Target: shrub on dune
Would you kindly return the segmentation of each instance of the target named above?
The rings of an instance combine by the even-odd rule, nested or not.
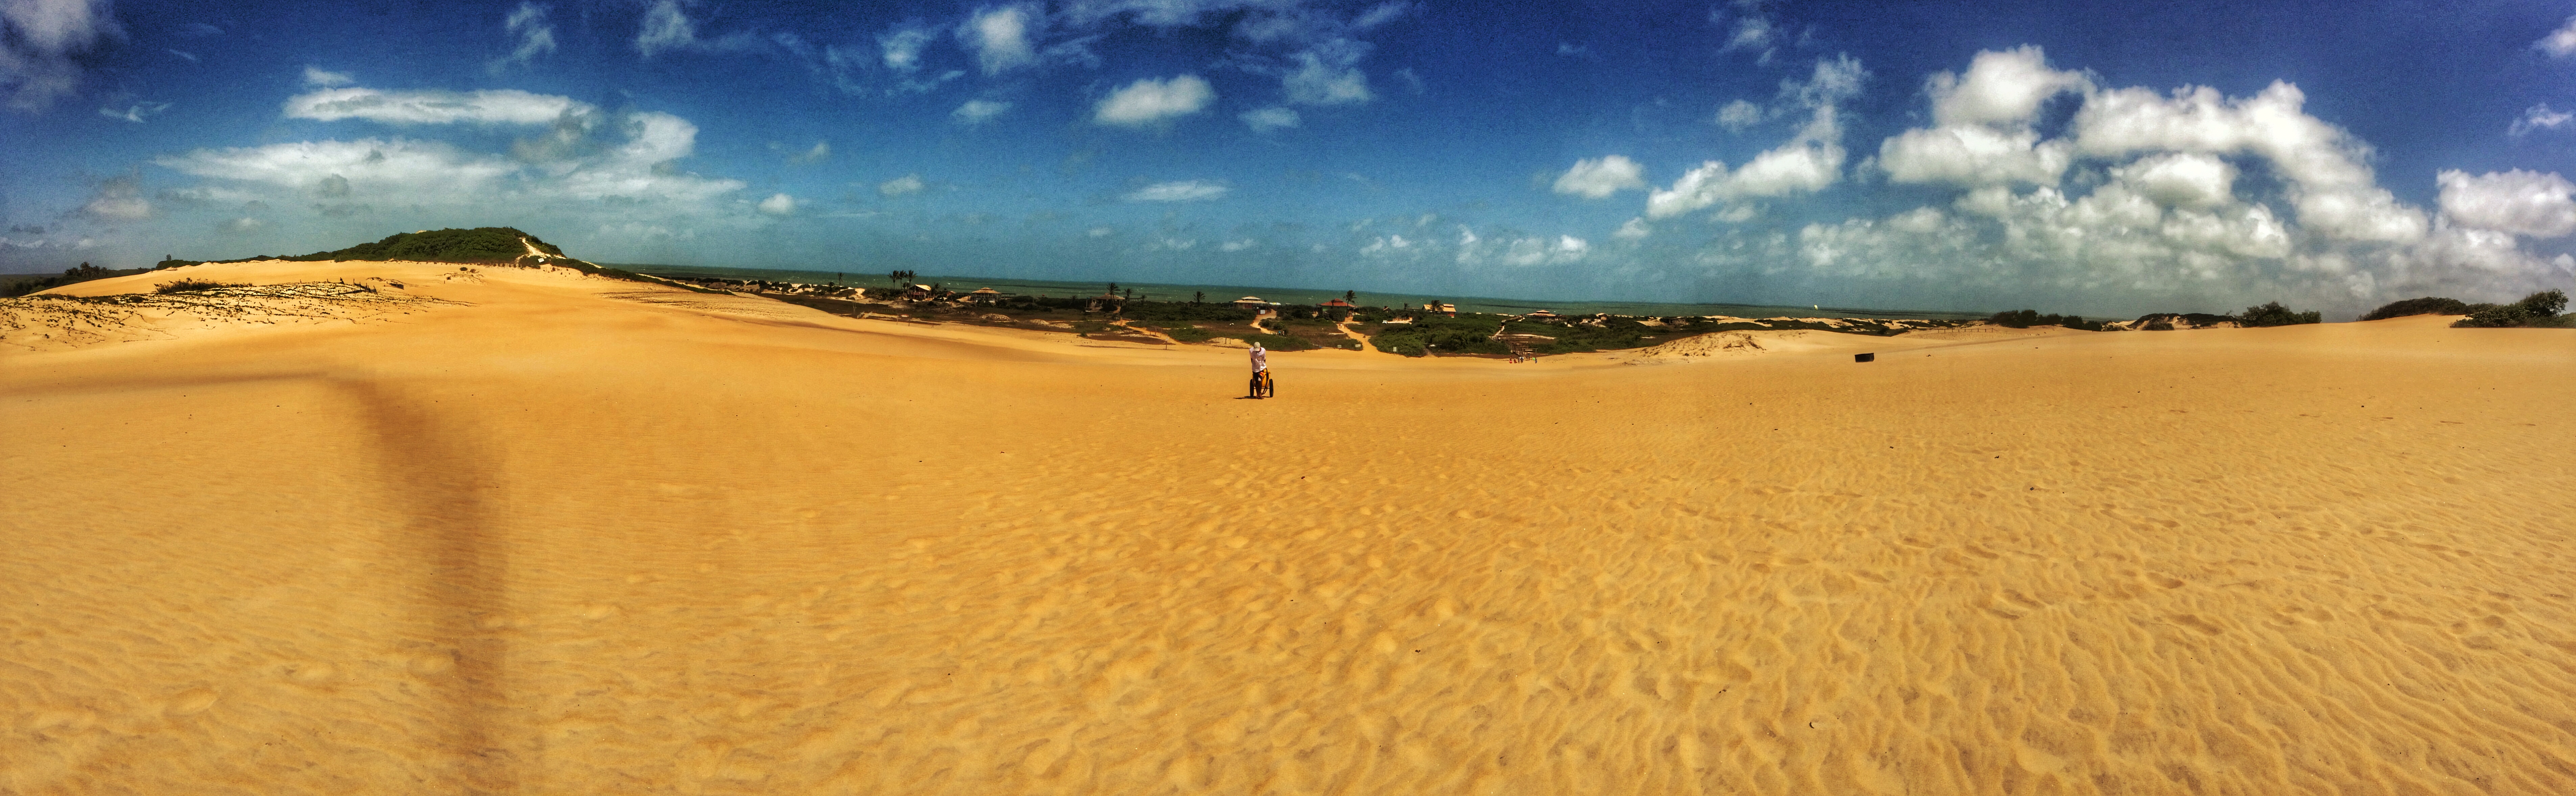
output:
[[[2567,298],[2563,291],[2554,289],[2531,294],[2512,304],[2504,305],[2479,305],[2472,307],[2468,316],[2454,323],[2455,328],[2504,328],[2566,325],[2558,314],[2567,306]]]
[[[2240,325],[2246,327],[2266,327],[2322,323],[2321,313],[2317,311],[2296,312],[2275,301],[2248,308],[2237,316]]]
[[[2440,315],[2466,315],[2472,312],[2471,305],[2452,298],[2427,296],[2419,298],[2396,301],[2382,306],[2361,317],[2362,321],[2370,321],[2427,314]]]

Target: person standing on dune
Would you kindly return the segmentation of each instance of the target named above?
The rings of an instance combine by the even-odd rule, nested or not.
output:
[[[1253,385],[1251,398],[1265,398],[1263,389],[1267,371],[1266,350],[1259,342],[1253,342],[1249,351],[1249,355],[1252,368],[1252,381]]]

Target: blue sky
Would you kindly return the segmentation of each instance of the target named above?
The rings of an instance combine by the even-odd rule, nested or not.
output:
[[[1440,294],[2088,312],[2227,311],[2274,298],[2340,315],[2427,292],[2490,301],[2576,282],[2576,162],[2576,3],[2065,3],[2052,6],[1777,2],[1546,4],[1212,0],[774,5],[718,2],[238,4],[22,0],[0,5],[0,271],[301,253],[437,226],[517,225],[595,261],[1289,286]]]

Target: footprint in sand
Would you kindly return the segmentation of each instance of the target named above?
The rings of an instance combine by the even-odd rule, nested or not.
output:
[[[301,684],[315,686],[327,684],[338,678],[340,673],[337,667],[327,662],[300,662],[287,666],[288,679]]]
[[[181,692],[173,697],[166,710],[167,715],[178,716],[188,716],[204,712],[218,700],[219,695],[215,691],[205,688],[195,688]]]
[[[2174,622],[2206,635],[2215,636],[2223,634],[2225,629],[2196,615],[2190,614],[2180,614],[2169,617]]]

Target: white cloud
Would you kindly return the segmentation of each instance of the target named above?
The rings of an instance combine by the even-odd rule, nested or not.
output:
[[[2509,126],[2508,132],[2510,136],[2519,137],[2538,130],[2557,130],[2563,128],[2576,121],[2576,113],[2553,110],[2546,102],[2527,109],[2523,115]]]
[[[930,30],[910,25],[899,25],[877,36],[883,65],[888,68],[907,73],[917,71],[921,66],[920,56],[926,45],[936,37]]]
[[[1093,238],[1100,238],[1107,237],[1116,233],[1115,228],[1104,226],[1090,228],[1086,233],[1087,236]]]
[[[762,213],[777,216],[786,216],[794,214],[798,206],[798,202],[788,194],[782,193],[775,193],[770,197],[758,203],[757,208]]]
[[[142,196],[138,178],[131,176],[120,176],[103,180],[94,194],[77,212],[95,220],[110,222],[142,220],[151,216],[154,209],[150,202]]]
[[[196,63],[201,60],[196,54],[189,52],[165,48],[165,51],[174,56],[178,57],[191,63]]]
[[[1294,56],[1301,66],[1283,77],[1283,87],[1290,102],[1315,105],[1365,104],[1373,98],[1365,74],[1354,66],[1368,51],[1367,43],[1337,38]]]
[[[1015,67],[1034,65],[1037,61],[1037,54],[1031,40],[1044,26],[1043,10],[1029,5],[1007,5],[976,11],[957,31],[963,45],[975,52],[985,75],[996,75]]]
[[[1736,99],[1721,107],[1714,118],[1715,124],[1731,132],[1740,132],[1762,122],[1765,114],[1761,106],[1743,99]]]
[[[2535,42],[2533,46],[2556,58],[2565,58],[2576,55],[2576,17],[2571,17],[2563,25],[2541,40]]]
[[[135,123],[143,123],[148,117],[159,114],[171,107],[171,103],[135,102],[124,108],[102,107],[98,112],[103,116]]]
[[[2021,183],[2054,186],[2072,161],[2072,144],[2058,139],[2041,144],[2037,132],[2027,129],[2000,131],[1981,125],[1961,125],[1927,129],[1912,129],[1883,141],[1877,163],[1893,181],[1901,183],[1949,183],[1967,186]]]
[[[309,65],[303,68],[303,82],[309,86],[327,88],[349,85],[355,81],[352,73],[327,71]]]
[[[695,26],[681,10],[676,0],[658,0],[647,10],[634,43],[639,52],[648,58],[662,51],[687,48],[696,45]]]
[[[2289,197],[2304,227],[2343,241],[2412,242],[2426,233],[2426,219],[2421,210],[2397,202],[2389,192],[2376,186],[2373,173],[2365,163],[2371,149],[2339,128],[2303,112],[2304,95],[2293,85],[2277,81],[2251,98],[2229,98],[2206,86],[2177,89],[2169,97],[2141,87],[2100,91],[2088,95],[2073,124],[2076,147],[2086,155],[2113,158],[2144,152],[2194,152],[2219,155],[2248,154],[2265,157],[2289,184]]]
[[[259,231],[267,227],[268,223],[264,220],[252,217],[238,217],[218,223],[217,227],[218,231],[227,234],[246,234]]]
[[[553,29],[547,18],[549,8],[530,2],[523,2],[505,19],[505,29],[518,43],[510,55],[493,60],[488,66],[496,73],[510,64],[527,65],[537,56],[556,51],[557,45]]]
[[[2239,172],[2236,167],[2214,156],[2197,153],[2171,153],[2141,159],[2123,167],[2113,169],[2114,176],[2146,198],[2169,207],[2205,208],[2228,204],[2233,201],[2232,185]]]
[[[1258,241],[1250,239],[1227,240],[1218,247],[1224,252],[1233,252],[1256,248],[1260,245]]]
[[[924,191],[926,185],[918,174],[910,174],[878,184],[877,189],[883,197],[896,197]]]
[[[1736,0],[1732,3],[1738,10],[1726,42],[1721,48],[1722,53],[1741,50],[1760,51],[1760,62],[1768,64],[1775,53],[1781,31],[1764,8],[1765,0]],[[1722,24],[1729,18],[1723,9],[1711,9],[1710,22]]]
[[[2473,176],[2458,170],[2446,170],[2437,175],[2441,216],[2461,226],[2541,238],[2554,238],[2576,233],[2576,186],[2557,174],[2517,170]]]
[[[2007,50],[1978,52],[1964,76],[1944,71],[1927,78],[1925,92],[1931,97],[1935,127],[1911,129],[1882,142],[1877,163],[1896,183],[1949,183],[1968,187],[2011,184],[2056,185],[2073,159],[2074,145],[2062,140],[2043,141],[2033,125],[2044,102],[2061,93],[2090,90],[2093,83],[2081,73],[2049,69],[2043,51],[2034,45]]]
[[[1268,133],[1279,129],[1298,127],[1301,123],[1301,118],[1297,111],[1285,107],[1273,106],[1248,111],[1238,116],[1240,120],[1257,133]]]
[[[354,118],[391,124],[438,124],[461,123],[533,125],[553,124],[568,113],[588,113],[596,109],[584,103],[561,96],[535,94],[512,89],[459,92],[440,90],[389,91],[358,87],[324,89],[288,98],[283,108],[286,117],[331,121]]]
[[[9,106],[30,112],[47,109],[55,98],[76,92],[81,78],[81,66],[72,57],[93,48],[100,40],[121,37],[123,33],[115,21],[108,0],[9,0],[0,3],[0,88],[9,92]]]
[[[1414,3],[1401,0],[1394,0],[1376,5],[1354,19],[1352,25],[1361,30],[1373,29],[1393,21],[1421,7]]]
[[[2020,125],[2032,122],[2045,102],[2060,93],[2086,91],[2093,85],[2082,73],[2052,70],[2046,64],[2043,49],[2032,44],[2010,50],[1978,52],[1964,76],[1940,71],[1927,80],[1926,91],[1932,97],[1935,126],[1969,124]]]
[[[1013,103],[981,99],[976,99],[963,103],[952,112],[952,120],[958,123],[973,126],[989,121],[1008,111]]]
[[[1537,237],[1526,237],[1512,240],[1497,258],[1504,264],[1524,267],[1548,264],[1564,264],[1582,261],[1589,253],[1589,243],[1583,239],[1567,235],[1560,235],[1553,241]]]
[[[1165,80],[1141,79],[1113,92],[1097,104],[1095,118],[1099,123],[1129,126],[1145,126],[1200,112],[1214,100],[1216,95],[1206,80],[1192,74],[1184,74]]]
[[[709,215],[718,212],[714,200],[745,187],[741,181],[701,177],[677,168],[677,161],[692,155],[697,128],[685,119],[661,112],[636,112],[586,128],[558,128],[558,132],[580,137],[596,131],[623,134],[623,142],[580,142],[542,163],[504,154],[471,152],[444,142],[397,138],[293,142],[241,148],[203,149],[155,158],[154,163],[193,176],[266,188],[272,202],[291,204],[300,196],[329,193],[346,202],[383,202],[422,207],[471,208],[490,213],[560,212],[570,205],[606,202],[623,214]]]
[[[1641,216],[1630,219],[1624,223],[1613,233],[1615,237],[1628,240],[1639,240],[1648,237],[1652,234],[1652,229]]]
[[[829,158],[832,150],[828,142],[818,140],[814,146],[803,152],[787,157],[787,163],[797,165],[809,165],[822,162]]]
[[[1134,202],[1174,202],[1215,200],[1225,196],[1231,191],[1228,186],[1210,182],[1192,180],[1159,183],[1147,186],[1125,195],[1124,200]]]
[[[1790,141],[1762,153],[1732,171],[1723,161],[1710,160],[1684,174],[1671,188],[1649,193],[1646,218],[1660,219],[1704,209],[1713,205],[1820,191],[1838,181],[1844,157],[1836,104],[1855,95],[1866,74],[1857,60],[1845,55],[1832,59],[1819,59],[1808,81],[1784,81],[1781,94],[1812,108],[1811,120]]]
[[[1553,189],[1556,193],[1581,196],[1591,199],[1606,198],[1621,190],[1641,190],[1647,188],[1641,165],[1624,156],[1615,154],[1596,159],[1581,159],[1554,182]]]

